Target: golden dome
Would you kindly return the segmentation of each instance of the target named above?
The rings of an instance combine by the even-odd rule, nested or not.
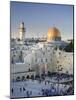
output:
[[[47,36],[47,40],[48,42],[52,40],[54,40],[61,39],[61,35],[59,30],[55,27],[51,28],[48,30]]]

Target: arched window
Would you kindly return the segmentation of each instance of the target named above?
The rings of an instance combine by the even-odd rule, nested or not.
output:
[[[34,79],[34,75],[31,75],[31,79]]]
[[[20,81],[20,77],[18,76],[16,79],[16,81]]]
[[[30,78],[28,74],[26,77],[26,79],[29,79]]]
[[[26,80],[25,79],[25,76],[22,76],[22,81]]]

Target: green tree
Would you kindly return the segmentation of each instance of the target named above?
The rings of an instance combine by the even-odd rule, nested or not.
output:
[[[72,40],[65,48],[64,50],[67,52],[74,52],[74,41]]]

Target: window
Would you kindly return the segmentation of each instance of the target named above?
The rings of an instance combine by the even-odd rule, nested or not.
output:
[[[20,81],[20,77],[18,76],[16,79],[16,81]]]
[[[31,79],[34,79],[34,75],[31,75]]]
[[[28,74],[26,77],[28,80],[30,78]]]
[[[22,81],[26,80],[25,79],[25,76],[22,76]]]

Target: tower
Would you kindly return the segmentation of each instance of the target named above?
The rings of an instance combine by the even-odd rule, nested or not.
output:
[[[22,22],[19,27],[19,39],[22,41],[24,41],[25,37],[25,31],[24,22]]]

